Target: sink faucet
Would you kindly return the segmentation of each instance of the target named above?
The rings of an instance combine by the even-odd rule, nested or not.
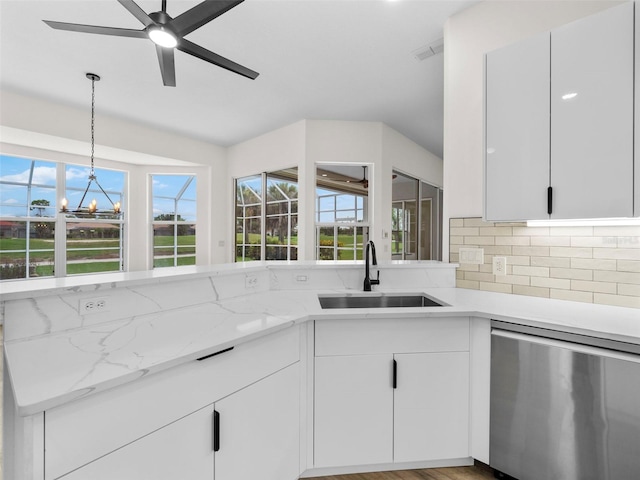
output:
[[[379,276],[380,274],[379,269],[377,272],[377,279],[371,279],[370,276],[369,252],[371,249],[372,261],[372,265],[377,265],[377,260],[375,250],[375,246],[373,241],[369,241],[366,246],[365,255],[365,272],[364,287],[364,291],[371,291],[371,286],[380,284]]]

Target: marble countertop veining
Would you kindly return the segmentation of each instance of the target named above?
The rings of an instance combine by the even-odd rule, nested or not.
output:
[[[184,307],[6,343],[5,356],[19,414],[24,416],[34,414],[85,396],[123,384],[154,372],[159,372],[243,342],[310,320],[364,318],[389,318],[401,312],[403,317],[423,318],[460,315],[497,319],[640,344],[640,310],[452,288],[426,288],[413,291],[427,294],[449,305],[445,307],[429,308],[335,309],[322,311],[317,297],[319,293],[344,293],[344,290],[272,290]],[[387,288],[370,294],[391,293],[397,292]],[[350,294],[362,294],[352,290]]]

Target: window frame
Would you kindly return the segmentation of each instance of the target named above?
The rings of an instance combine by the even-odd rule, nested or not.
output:
[[[197,264],[197,238],[198,216],[197,207],[198,175],[190,173],[151,173],[150,177],[151,217],[150,221],[152,242],[151,240],[151,269],[173,267],[183,267],[192,266]],[[154,177],[186,177],[187,179],[181,188],[175,196],[154,195]],[[174,211],[166,215],[173,215],[173,219],[169,220],[155,220],[156,216],[153,207],[156,199],[170,200],[174,202]],[[156,246],[155,241],[157,236],[155,234],[157,226],[172,226],[173,232],[171,236],[173,240],[171,246]],[[178,220],[181,214],[179,211],[179,202],[194,202],[195,208],[195,219],[191,220],[190,219]],[[156,250],[165,249],[172,248],[171,261],[172,259],[172,265],[156,265]],[[192,244],[181,245],[179,239],[181,236],[179,230],[183,227],[189,227],[193,232],[194,239]],[[184,199],[183,196],[194,181],[195,195],[194,199]],[[193,253],[181,257],[180,250],[186,248],[193,249]],[[193,263],[180,263],[180,258],[186,258],[193,259]],[[170,258],[165,255],[164,259]]]

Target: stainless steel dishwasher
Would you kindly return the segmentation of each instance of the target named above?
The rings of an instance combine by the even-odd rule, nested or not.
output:
[[[491,357],[490,464],[496,471],[496,478],[515,478],[522,480],[640,480],[640,345],[501,322],[492,320]]]

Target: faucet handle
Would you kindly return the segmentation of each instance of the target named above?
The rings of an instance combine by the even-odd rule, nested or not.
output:
[[[381,271],[377,270],[377,278],[375,279],[371,279],[370,281],[372,285],[379,285],[380,283],[380,272]]]

